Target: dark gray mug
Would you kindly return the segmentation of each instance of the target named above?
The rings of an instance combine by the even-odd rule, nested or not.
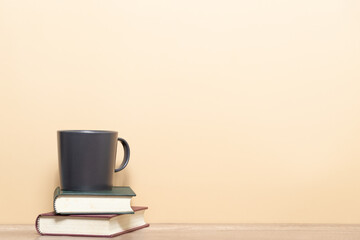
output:
[[[83,191],[102,190],[110,190],[112,187],[113,173],[120,171],[126,167],[129,161],[130,153],[130,149],[128,143],[123,139],[118,137],[118,133],[114,131],[86,130],[62,130],[57,132],[59,165],[61,188],[64,190]],[[121,141],[124,151],[124,158],[119,168],[115,168],[117,145],[117,141]]]

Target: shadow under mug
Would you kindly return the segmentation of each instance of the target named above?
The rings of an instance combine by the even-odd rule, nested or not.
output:
[[[118,137],[118,133],[114,131],[86,130],[61,130],[57,132],[58,146],[58,155],[60,176],[61,188],[64,190],[83,191],[102,190],[110,190],[113,185],[113,173],[120,171],[126,167],[129,161],[130,153],[130,149],[128,143],[123,139]],[[124,157],[120,167],[115,169],[117,146],[117,141],[121,141],[124,151]]]

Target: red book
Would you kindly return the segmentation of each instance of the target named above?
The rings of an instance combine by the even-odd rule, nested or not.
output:
[[[144,213],[147,207],[138,207],[133,206],[134,214],[117,214],[95,215],[57,215],[53,212],[40,214],[36,220],[35,227],[39,234],[43,235],[66,236],[113,237],[126,233],[138,230],[149,226],[144,219]]]

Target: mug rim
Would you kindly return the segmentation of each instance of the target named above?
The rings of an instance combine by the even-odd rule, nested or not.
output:
[[[103,133],[107,134],[106,133],[110,134],[117,133],[116,131],[104,130],[59,130],[56,132],[61,133],[75,133],[92,134]]]

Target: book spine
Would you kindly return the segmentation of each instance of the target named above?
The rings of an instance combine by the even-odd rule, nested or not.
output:
[[[35,221],[35,228],[37,232],[41,235],[43,235],[40,231],[39,227],[39,223],[40,217],[42,215],[38,215]]]
[[[53,199],[53,207],[56,214],[58,214],[57,210],[56,209],[56,200],[59,195],[60,197],[60,187],[58,187],[54,190]]]

